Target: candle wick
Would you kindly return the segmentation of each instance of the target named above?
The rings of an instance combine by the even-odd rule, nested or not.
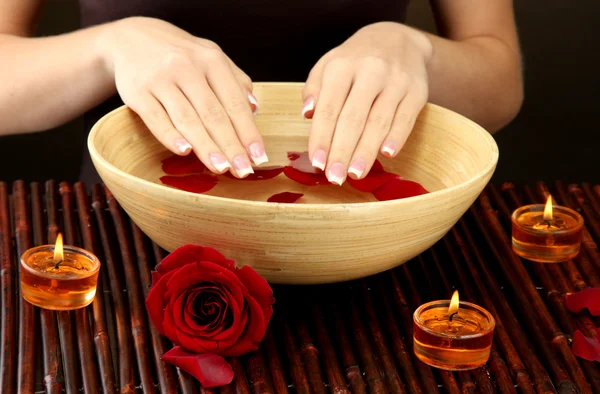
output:
[[[456,312],[455,312],[451,314],[450,313],[449,320],[451,322],[454,316],[457,315],[458,315],[458,311]]]
[[[64,261],[62,260],[60,260],[56,262],[54,266],[55,269],[58,269],[60,264]]]

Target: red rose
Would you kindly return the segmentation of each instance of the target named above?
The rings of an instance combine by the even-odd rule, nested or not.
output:
[[[178,346],[164,355],[163,359],[176,365],[197,377],[206,388],[227,384],[233,379],[233,371],[223,369],[227,364],[220,356],[239,356],[258,349],[273,313],[273,292],[266,280],[250,267],[235,268],[234,262],[225,258],[222,254],[211,248],[192,245],[185,245],[172,252],[158,265],[153,273],[153,284],[146,301],[149,316],[159,332]]]

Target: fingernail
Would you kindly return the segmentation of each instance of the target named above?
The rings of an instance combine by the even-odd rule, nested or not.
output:
[[[231,166],[227,159],[222,154],[218,153],[214,153],[210,154],[210,160],[213,165],[219,172],[223,172],[228,169],[232,167]]]
[[[327,177],[330,182],[337,184],[341,186],[343,183],[345,179],[346,169],[344,165],[340,163],[334,163],[329,169]]]
[[[248,92],[248,99],[251,105],[252,111],[253,109],[253,113],[255,116],[258,112],[258,102],[255,96],[250,92]]]
[[[315,152],[313,156],[312,162],[312,166],[320,169],[323,171],[325,170],[325,166],[327,158],[327,153],[323,150],[320,149]]]
[[[362,160],[355,160],[351,165],[348,171],[348,173],[353,175],[358,179],[362,176],[366,168],[366,163]]]
[[[233,166],[238,176],[242,178],[254,172],[248,159],[244,156],[239,155],[241,156],[236,156],[233,160]]]
[[[175,143],[176,148],[182,153],[188,153],[192,148],[191,144],[185,140],[181,139],[179,141],[178,139]]]
[[[398,146],[396,142],[389,140],[382,145],[381,152],[385,155],[389,157],[393,157],[396,153],[398,149]]]
[[[304,102],[302,112],[302,116],[306,119],[312,119],[312,118],[314,114],[314,98],[312,97],[308,97]]]
[[[255,165],[260,165],[269,161],[269,160],[266,154],[263,144],[257,142],[250,144],[249,148],[252,159]]]

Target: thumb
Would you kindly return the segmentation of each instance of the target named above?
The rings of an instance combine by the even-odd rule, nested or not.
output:
[[[321,86],[324,67],[325,65],[325,59],[321,58],[311,70],[305,84],[302,93],[303,104],[302,113],[303,118],[308,119],[312,119],[318,98]]]

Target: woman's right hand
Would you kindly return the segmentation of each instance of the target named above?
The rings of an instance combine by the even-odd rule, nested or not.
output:
[[[255,124],[253,115],[258,109],[256,100],[252,94],[252,80],[234,64],[215,43],[192,35],[166,22],[155,19],[136,17],[120,20],[109,25],[99,42],[109,71],[114,77],[117,90],[125,104],[138,114],[156,138],[171,151],[180,155],[188,155],[192,149],[201,161],[214,173],[223,173],[229,170],[237,177],[242,178],[253,172],[250,159],[256,166],[268,161],[262,138]]]

